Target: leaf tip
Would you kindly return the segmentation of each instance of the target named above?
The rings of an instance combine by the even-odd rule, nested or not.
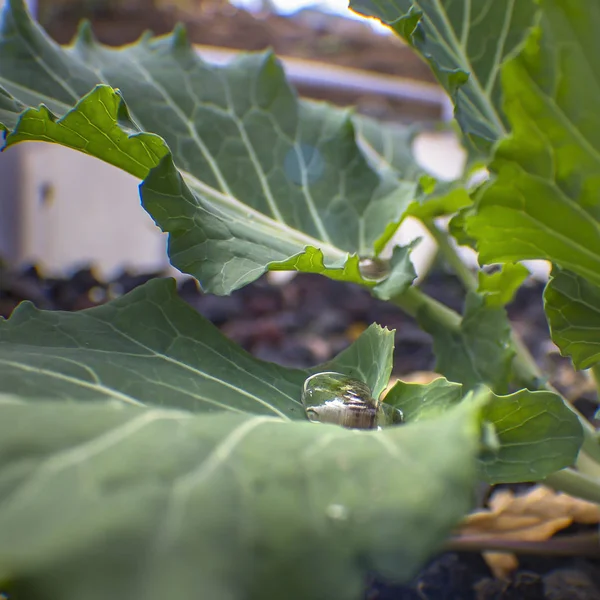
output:
[[[97,41],[95,37],[93,32],[91,22],[87,19],[83,19],[80,23],[78,27],[74,45],[76,47],[92,47],[97,45]]]
[[[177,23],[172,33],[171,40],[172,45],[173,49],[186,49],[190,47],[190,43],[186,27],[183,23]]]

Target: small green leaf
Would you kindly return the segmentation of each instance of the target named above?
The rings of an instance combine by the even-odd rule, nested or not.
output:
[[[486,305],[493,308],[498,308],[504,306],[512,301],[517,291],[529,274],[529,272],[526,267],[519,263],[506,263],[501,266],[500,270],[489,274],[480,270],[478,275],[479,281],[478,292],[484,296]]]
[[[430,193],[420,197],[408,207],[406,214],[420,219],[424,221],[452,214],[472,204],[469,194],[460,180],[455,182],[438,182],[435,187]]]
[[[99,307],[73,313],[38,310],[28,303],[20,305],[9,320],[0,322],[0,392],[26,399],[44,398],[89,400],[110,399],[116,402],[140,407],[150,404],[187,409],[192,412],[229,411],[273,415],[291,419],[305,419],[300,399],[303,381],[311,371],[335,370],[363,380],[375,391],[386,387],[392,367],[393,333],[374,324],[353,344],[332,361],[308,371],[286,368],[254,358],[224,336],[214,326],[178,297],[174,280],[153,280],[122,297]]]
[[[469,205],[459,210],[450,220],[448,225],[448,229],[451,235],[452,235],[459,245],[469,247],[476,250],[477,244],[477,240],[466,233],[466,221],[468,217],[474,213],[473,205]]]
[[[550,329],[552,340],[560,348],[562,355],[570,356],[576,368],[585,369],[592,367],[600,361],[600,287],[571,272],[554,267],[552,276],[544,292],[545,309]]]
[[[338,355],[331,361],[310,369],[311,373],[322,371],[334,371],[341,372],[366,383],[372,391],[373,398],[378,398],[387,386],[389,381],[393,366],[394,338],[394,332],[373,323],[356,341]]]
[[[463,396],[463,386],[458,383],[450,382],[442,376],[427,384],[408,383],[398,380],[385,396],[384,402],[401,409],[406,422],[417,422],[424,419],[438,417],[460,402]]]
[[[432,194],[435,190],[437,184],[437,180],[433,177],[429,175],[425,174],[420,177],[419,182],[421,188],[425,194]]]
[[[484,149],[504,135],[507,129],[501,106],[502,94],[499,77],[502,66],[519,48],[534,20],[537,5],[531,0],[481,0],[477,2],[455,2],[451,0],[351,0],[350,7],[363,15],[376,17],[389,26],[420,53],[429,64],[437,78],[453,99],[456,107],[455,115],[464,133],[475,138]]]
[[[373,287],[372,293],[376,297],[383,300],[389,300],[395,296],[399,295],[406,291],[412,284],[417,275],[410,257],[410,253],[422,238],[418,238],[405,247],[397,246],[393,249],[393,253],[390,262],[390,272],[387,278]]]
[[[477,405],[469,403],[457,407],[440,418],[374,432],[357,432],[330,425],[286,422],[272,417],[227,414],[200,415],[157,409],[137,410],[105,403],[93,404],[50,403],[0,404],[0,569],[0,573],[9,575],[13,595],[31,600],[58,598],[65,600],[197,599],[224,600],[354,600],[363,596],[368,577],[374,572],[393,581],[407,581],[439,547],[458,521],[472,506],[480,432]]]
[[[442,325],[428,314],[427,310],[421,310],[417,317],[423,329],[432,335],[435,355],[437,360],[435,370],[449,379],[464,384],[466,391],[484,383],[497,393],[507,392],[512,360],[514,353],[511,342],[511,329],[504,309],[487,307],[484,298],[476,294],[468,294],[459,331],[453,331]]]
[[[491,483],[503,483],[542,480],[552,473],[572,465],[575,461],[583,439],[582,429],[577,417],[558,395],[550,392],[522,390],[511,395],[499,396],[492,394],[490,400],[484,405],[480,414],[482,427],[492,425],[498,446],[495,450],[486,447],[479,455],[480,476]],[[416,384],[399,381],[393,386],[385,397],[384,402],[401,409],[408,424],[434,418],[442,418],[443,414],[461,402],[463,394],[462,385],[439,378],[428,384]]]

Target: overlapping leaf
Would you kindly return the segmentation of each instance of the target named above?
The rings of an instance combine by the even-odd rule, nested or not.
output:
[[[498,445],[494,451],[485,451],[480,454],[479,462],[480,476],[491,483],[516,482],[542,480],[555,471],[568,467],[575,462],[582,442],[582,429],[577,417],[558,395],[550,392],[522,390],[511,395],[499,396],[492,394],[490,400],[482,407],[481,420],[493,426]],[[401,409],[408,423],[414,423],[440,416],[462,400],[464,386],[439,378],[428,384],[412,384],[398,381],[385,397],[385,402]]]
[[[492,307],[499,308],[511,302],[520,286],[525,280],[529,274],[528,269],[520,263],[507,263],[502,265],[500,269],[492,273],[487,273],[484,271],[479,271],[478,276],[478,292],[484,296],[486,305]]]
[[[305,419],[300,399],[303,380],[309,375],[307,371],[286,368],[254,358],[228,339],[177,296],[174,280],[154,280],[126,295],[105,305],[75,313],[36,310],[30,303],[19,306],[8,321],[0,321],[0,393],[12,394],[25,399],[47,398],[89,400],[110,399],[120,403],[139,406],[154,405],[182,408],[195,412],[222,410],[272,415],[293,419]],[[336,370],[364,380],[378,395],[387,384],[392,367],[393,333],[374,324],[351,346],[332,361],[316,370]]]
[[[426,309],[418,313],[418,320],[423,329],[432,335],[435,353],[437,361],[435,370],[453,381],[462,383],[467,390],[484,383],[497,393],[505,393],[508,388],[511,364],[514,353],[511,342],[511,329],[504,308],[494,308],[486,305],[484,297],[472,293],[467,295],[463,317],[458,330],[454,330],[445,326],[430,316]]]
[[[554,268],[550,282],[544,292],[545,307],[552,338],[563,354],[571,357],[576,368],[583,369],[589,368],[600,361],[600,287],[571,272]]]
[[[360,600],[368,578],[374,571],[387,578],[405,580],[436,550],[460,518],[471,508],[479,442],[478,405],[465,403],[441,417],[410,426],[371,432],[350,431],[335,426],[288,422],[265,416],[233,415],[195,416],[188,413],[156,409],[138,410],[107,404],[48,403],[0,404],[0,572],[16,596],[34,600],[56,596],[64,600],[196,599],[225,600]]]
[[[542,0],[543,17],[540,26],[532,34],[520,55],[504,66],[502,79],[505,101],[505,111],[514,134],[499,146],[491,167],[495,176],[479,197],[475,216],[467,217],[467,233],[477,241],[481,260],[485,262],[509,262],[527,259],[546,259],[586,279],[595,285],[600,285],[600,210],[597,203],[600,190],[600,117],[597,107],[600,96],[600,64],[597,33],[600,26],[600,5],[586,0],[561,1]]]
[[[536,9],[534,0],[488,0],[476,2],[469,0],[351,0],[350,5],[352,9],[364,15],[377,17],[413,46],[429,63],[440,82],[453,98],[456,108],[456,117],[464,133],[487,145],[500,139],[508,130],[501,106],[502,92],[499,79],[500,71],[505,61],[518,50],[534,20]]]
[[[423,168],[418,164],[412,151],[412,145],[416,137],[422,131],[422,126],[417,124],[409,125],[403,125],[396,123],[387,123],[383,126],[379,121],[362,115],[356,115],[354,119],[357,135],[357,140],[366,157],[377,170],[390,170],[401,179],[418,180],[424,173]]]
[[[10,0],[0,36],[0,84],[9,95],[0,97],[4,126],[14,131],[7,137],[7,145],[27,139],[53,141],[85,151],[145,179],[141,191],[143,203],[163,230],[170,233],[169,253],[174,266],[197,277],[205,289],[222,295],[259,277],[272,264],[301,263],[306,247],[321,249],[324,259],[323,273],[368,285],[357,270],[343,267],[351,254],[370,258],[392,232],[385,227],[398,221],[414,196],[417,184],[371,168],[355,142],[351,113],[325,105],[299,101],[285,79],[281,66],[270,53],[243,56],[222,68],[203,63],[188,43],[182,28],[163,38],[144,38],[136,44],[115,50],[97,44],[85,25],[71,48],[59,48],[31,20],[21,0]],[[139,166],[131,153],[141,140],[153,148]],[[42,103],[48,108],[28,111],[19,122],[17,109]],[[126,100],[126,106],[111,88],[118,88]]]

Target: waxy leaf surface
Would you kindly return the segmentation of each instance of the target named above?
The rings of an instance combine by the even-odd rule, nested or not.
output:
[[[408,580],[442,542],[463,515],[471,508],[479,442],[478,408],[475,403],[460,405],[440,418],[374,432],[349,431],[340,427],[241,414],[199,415],[163,409],[134,409],[110,404],[34,403],[0,405],[0,575],[16,596],[36,600],[52,597],[64,600],[198,599],[225,600],[360,600],[372,572],[394,580]]]

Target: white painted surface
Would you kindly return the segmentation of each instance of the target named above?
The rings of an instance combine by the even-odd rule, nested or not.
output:
[[[5,218],[0,219],[0,227],[16,231],[15,250],[11,255],[20,263],[36,262],[47,272],[54,274],[65,273],[82,264],[94,264],[102,276],[110,277],[124,267],[140,270],[162,269],[168,265],[166,254],[166,235],[161,232],[140,205],[138,190],[139,181],[118,169],[86,155],[56,145],[29,142],[0,153],[0,175],[2,179],[17,176],[18,197],[6,197],[0,188],[0,217],[8,216],[8,204],[16,201],[17,209],[12,215],[13,224],[7,223]],[[14,153],[18,153],[18,171],[14,169]]]

